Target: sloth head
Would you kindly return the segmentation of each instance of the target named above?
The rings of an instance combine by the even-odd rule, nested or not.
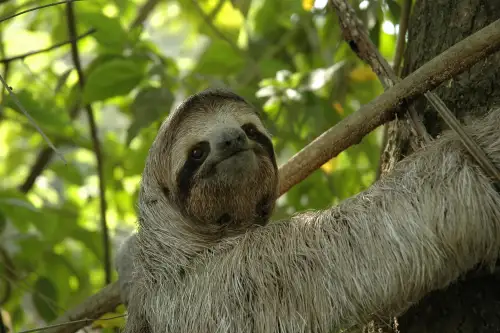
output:
[[[267,223],[274,208],[278,189],[278,173],[273,146],[269,135],[256,110],[238,95],[224,90],[206,90],[188,98],[164,121],[150,150],[143,175],[140,202],[159,212],[172,208],[188,222],[190,228],[198,232],[216,234],[232,234],[247,229],[252,225],[263,225]]]

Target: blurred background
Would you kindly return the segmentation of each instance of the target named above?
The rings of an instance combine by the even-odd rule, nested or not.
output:
[[[32,125],[7,90],[2,88],[0,110],[0,303],[3,323],[18,331],[42,326],[117,278],[112,261],[118,245],[135,227],[137,191],[147,152],[161,122],[184,97],[209,87],[228,87],[243,96],[263,111],[266,125],[270,128],[280,165],[323,132],[382,92],[382,87],[369,67],[361,62],[343,40],[335,13],[327,8],[325,0],[85,0],[72,3],[74,18],[68,17],[68,4],[64,2],[0,0],[0,73],[26,110],[66,160],[68,165],[48,147],[42,136]],[[368,187],[376,177],[383,131],[380,127],[360,142],[330,161],[279,199],[274,220],[305,210],[326,208]],[[371,39],[391,64],[393,59],[402,5],[400,0],[351,0],[352,5],[370,32]],[[71,50],[72,28],[75,24],[84,83],[81,89]],[[124,318],[94,323],[96,330],[111,331],[123,324]],[[90,110],[99,142],[97,147],[89,123]]]

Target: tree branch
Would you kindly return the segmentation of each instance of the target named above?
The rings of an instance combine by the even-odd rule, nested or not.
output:
[[[90,104],[86,104],[85,107],[88,119],[97,166],[97,170],[99,182],[100,213],[101,217],[101,226],[103,237],[104,261],[105,280],[106,284],[111,283],[111,268],[112,270],[111,260],[109,234],[106,218],[107,203],[106,198],[106,190],[104,172],[104,166],[103,157],[100,144],[93,110]],[[85,80],[80,61],[77,42],[76,22],[74,10],[72,2],[68,2],[66,9],[67,21],[70,38],[73,42],[71,44],[71,53],[74,65],[78,75],[80,89],[83,91],[85,84]]]
[[[397,110],[397,106],[406,98],[411,99],[424,92],[435,87],[454,76],[459,74],[480,60],[500,49],[500,19],[491,24],[453,46],[424,65],[378,97],[338,123],[304,148],[286,163],[280,167],[280,195],[286,192],[294,185],[301,181],[327,161],[352,145],[360,142],[362,138],[378,126],[392,119]],[[97,318],[108,312],[112,312],[120,304],[119,283],[114,282],[56,320],[56,324],[84,318]],[[86,325],[79,323],[75,323],[67,326],[49,331],[53,333],[72,333]]]
[[[400,66],[403,58],[403,54],[405,49],[406,43],[406,33],[408,28],[408,24],[411,10],[412,0],[404,0],[402,12],[400,17],[399,28],[396,45],[396,49],[393,61],[393,69],[396,75],[400,77]],[[375,179],[378,180],[381,176],[384,165],[384,156],[389,135],[389,130],[391,126],[391,123],[386,123],[383,128],[382,141],[380,152],[380,156]]]
[[[443,82],[461,73],[482,59],[500,49],[500,20],[497,20],[451,47],[425,64],[379,96],[375,99],[361,107],[358,111],[350,115],[325,132],[296,154],[284,165],[280,169],[281,194],[285,193],[292,187],[300,182],[322,165],[352,145],[360,142],[364,136],[379,126],[394,118],[395,107],[403,103],[405,99],[410,100],[436,87]]]
[[[379,77],[383,85],[386,84],[386,88],[393,85],[401,80],[392,69],[370,40],[367,33],[362,24],[357,18],[354,10],[346,0],[330,0],[337,11],[344,35],[349,44],[359,57],[369,63]],[[494,180],[500,181],[500,172],[486,155],[484,151],[463,129],[460,123],[451,111],[447,108],[445,103],[433,92],[427,91],[423,93],[425,97],[445,121],[448,126],[458,133],[464,145],[471,154],[486,173]],[[429,142],[430,138],[413,105],[404,100],[405,106],[409,108],[409,113],[417,133],[425,142]]]
[[[409,18],[411,12],[412,0],[403,0],[403,6],[399,24],[399,30],[396,45],[396,49],[394,58],[393,63],[393,69],[396,75],[399,76],[401,61],[402,61],[406,43],[406,34],[408,27]]]
[[[51,324],[56,325],[62,324],[60,326],[52,328],[47,331],[49,333],[72,333],[88,325],[106,313],[111,312],[120,304],[120,291],[118,282],[114,282],[106,286],[98,293],[91,296],[78,306],[68,311]],[[87,319],[89,320],[74,322],[74,321],[83,319]]]
[[[27,58],[27,57],[39,54],[48,52],[59,48],[68,44],[69,44],[73,43],[90,35],[96,31],[96,29],[89,29],[87,32],[79,36],[74,40],[69,40],[58,43],[46,48],[34,51],[33,51],[23,54],[2,59],[0,59],[0,63],[7,64],[13,61],[20,60]]]
[[[354,10],[346,0],[331,0],[330,2],[336,11],[340,23],[344,38],[351,48],[358,56],[362,60],[369,64],[378,77],[385,90],[394,85],[399,79],[388,63],[375,46],[370,39],[368,34],[361,21],[357,18]],[[409,108],[409,114],[417,134],[426,142],[430,142],[431,139],[422,123],[414,106],[405,103],[404,108]]]

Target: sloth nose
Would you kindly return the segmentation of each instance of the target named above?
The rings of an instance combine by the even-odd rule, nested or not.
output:
[[[219,139],[217,143],[217,148],[222,151],[225,151],[229,153],[240,150],[246,148],[247,143],[247,139],[246,135],[244,131],[238,128],[231,128],[225,130],[220,134]]]

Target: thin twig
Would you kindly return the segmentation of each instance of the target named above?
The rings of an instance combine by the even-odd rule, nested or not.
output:
[[[146,1],[143,5],[138,11],[137,15],[131,24],[129,30],[131,30],[143,25],[143,24],[148,17],[153,11],[158,4],[159,4],[160,0],[146,0]]]
[[[236,44],[217,28],[213,21],[215,15],[210,16],[205,13],[197,0],[191,0],[192,3],[197,12],[198,12],[205,22],[209,27],[218,37],[226,42],[235,52],[240,54],[250,62],[255,72],[260,73],[260,69],[257,62],[246,52],[240,48]]]
[[[9,14],[6,16],[0,19],[0,23],[1,23],[15,17],[19,16],[23,14],[41,9],[58,5],[72,2],[81,1],[83,0],[64,0],[66,1],[61,1],[44,5],[39,6],[28,9],[20,12]]]
[[[0,59],[0,63],[8,64],[12,61],[21,60],[31,56],[39,54],[48,52],[59,48],[63,46],[67,45],[84,38],[90,35],[96,31],[97,30],[93,28],[91,29],[90,29],[85,33],[77,37],[76,40],[69,40],[58,43],[46,48],[34,51],[28,52],[24,54],[19,55],[10,57],[8,58]]]
[[[280,195],[286,192],[292,187],[300,182],[326,162],[352,145],[360,142],[363,137],[382,124],[393,119],[396,107],[406,100],[410,100],[435,88],[445,81],[461,73],[482,59],[500,50],[500,19],[499,19],[457,43],[416,70],[372,101],[364,105],[354,113],[345,118],[324,133],[296,154],[284,165],[280,167]]]
[[[346,0],[329,0],[336,11],[342,30],[344,38],[349,44],[354,52],[364,61],[369,64],[378,77],[384,89],[388,89],[400,80],[388,63],[380,53],[370,39],[368,34],[361,21],[358,19],[354,10]],[[431,142],[430,137],[418,116],[416,109],[411,105],[406,106],[409,110],[409,114],[417,134],[426,142]]]
[[[51,141],[37,124],[35,120],[31,117],[17,97],[2,76],[0,74],[0,81],[5,88],[8,92],[13,101],[18,107],[23,114],[27,117],[30,122],[36,129],[38,131],[49,146],[63,161],[65,164],[67,163],[64,157],[57,149]]]
[[[212,18],[207,15],[203,10],[197,0],[190,0],[193,5],[195,9],[203,19],[205,22],[209,27],[219,38],[223,40],[236,52],[244,55],[244,51],[242,50],[230,39],[216,27],[213,21],[213,16]]]
[[[292,187],[297,184],[326,162],[351,146],[358,143],[374,129],[393,118],[399,104],[405,99],[412,99],[425,92],[438,86],[450,78],[461,73],[486,57],[500,49],[500,19],[499,19],[456,44],[431,60],[366,105],[362,106],[359,110],[345,118],[308,145],[279,168],[280,178],[280,195],[284,194]],[[114,282],[106,287],[60,317],[55,322],[60,323],[88,317],[99,317],[113,310],[121,303],[119,282]],[[50,333],[72,333],[83,327],[83,324],[73,324],[68,327],[54,330]]]
[[[77,320],[51,325],[46,326],[38,328],[21,331],[18,333],[26,333],[37,332],[50,329],[77,323],[90,324],[98,320],[102,321],[111,320],[119,318],[125,317],[128,315],[125,314],[104,318],[95,319],[89,318]]]
[[[424,94],[432,105],[437,109],[446,109],[449,111],[441,114],[448,126],[458,134],[471,155],[473,156],[487,174],[493,179],[500,181],[500,172],[479,146],[465,131],[453,114],[447,107],[443,101],[434,94],[429,91]]]
[[[406,43],[406,34],[408,27],[409,19],[411,10],[412,0],[404,0],[403,3],[402,11],[399,23],[399,30],[396,45],[396,49],[392,67],[396,75],[399,76],[400,66],[402,61]]]
[[[109,234],[106,218],[107,203],[105,195],[106,185],[105,187],[104,166],[103,157],[93,110],[90,104],[86,104],[85,109],[87,114],[97,165],[97,170],[99,182],[100,213],[101,217],[101,227],[103,236],[105,283],[107,284],[111,283],[111,260]],[[66,12],[69,36],[72,41],[71,46],[71,53],[73,62],[78,75],[78,80],[80,88],[83,91],[85,84],[85,79],[81,65],[77,42],[76,41],[77,32],[76,31],[76,20],[72,1],[67,3]]]
[[[49,330],[48,333],[71,333],[75,332],[89,324],[89,321],[86,321],[87,318],[99,318],[107,313],[115,311],[115,308],[121,303],[119,283],[115,282],[106,286],[99,292],[89,297],[76,307],[67,311],[60,317],[51,324],[57,326]],[[105,294],[105,298],[101,296]]]
[[[26,193],[30,191],[36,181],[36,180],[45,169],[50,161],[53,153],[50,148],[45,147],[40,151],[34,164],[31,168],[27,178],[25,180],[19,187],[19,188],[22,193]],[[72,108],[69,113],[70,115],[70,119],[73,120],[75,119],[79,112],[79,104],[77,103],[72,106]],[[134,21],[138,21],[136,18]]]
[[[393,85],[401,80],[394,72],[369,39],[368,35],[361,23],[357,18],[353,9],[346,0],[330,0],[337,11],[343,30],[345,38],[351,42],[351,46],[361,58],[370,64],[381,80],[382,84]],[[453,113],[447,108],[445,104],[435,93],[429,91],[424,93],[424,96],[437,111],[439,115],[443,118],[448,126],[456,131],[468,151],[476,160],[481,167],[492,179],[500,181],[500,171],[487,156],[483,149],[464,131],[460,123]],[[417,132],[426,142],[430,142],[430,137],[418,116],[416,109],[410,104],[406,103],[409,107],[409,114]]]
[[[0,104],[0,121],[1,121],[5,118],[4,113],[4,103],[6,95],[6,90],[1,88],[1,92],[0,97],[1,97]],[[5,55],[5,47],[3,39],[3,32],[0,32],[0,54],[3,58]],[[8,77],[9,73],[10,65],[9,63],[5,63],[4,66],[3,76],[5,81],[8,82]]]
[[[219,0],[217,3],[208,15],[209,16],[207,16],[210,21],[213,21],[215,18],[219,13],[223,6],[225,2],[225,0]]]
[[[395,54],[393,62],[393,69],[396,75],[400,77],[400,68],[406,44],[406,34],[408,27],[409,19],[411,10],[412,0],[404,0],[402,12],[400,17],[399,26],[399,30],[397,38]],[[382,174],[383,160],[383,156],[388,139],[389,133],[389,126],[391,126],[391,123],[386,123],[384,126],[382,136],[382,141],[380,153],[380,161],[376,173],[375,179],[378,180]]]

